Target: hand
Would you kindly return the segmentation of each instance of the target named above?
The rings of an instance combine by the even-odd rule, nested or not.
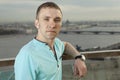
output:
[[[74,63],[74,75],[79,77],[80,78],[84,76],[85,76],[85,75],[87,72],[87,68],[84,61],[80,60],[81,59],[76,59]]]

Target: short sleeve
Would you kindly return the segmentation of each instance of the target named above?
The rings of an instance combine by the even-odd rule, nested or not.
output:
[[[35,74],[35,68],[32,58],[27,50],[22,49],[17,56],[15,60],[14,68],[15,74],[15,80],[35,80],[36,78],[36,74],[35,76],[36,72]]]

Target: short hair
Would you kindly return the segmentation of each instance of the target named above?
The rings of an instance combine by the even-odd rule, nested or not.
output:
[[[45,7],[54,8],[60,10],[60,11],[62,15],[62,12],[60,8],[56,3],[52,2],[46,2],[42,4],[37,8],[36,15],[36,19],[38,19],[38,17],[39,13],[42,8],[47,8]]]

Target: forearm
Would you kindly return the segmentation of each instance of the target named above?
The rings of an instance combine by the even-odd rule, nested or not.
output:
[[[73,57],[73,58],[78,55],[80,55],[80,52],[77,51],[73,45],[68,42],[64,42],[65,46],[64,54],[67,54]]]
[[[84,63],[83,59],[79,58],[81,59],[75,59],[74,66],[74,73],[77,77],[78,75],[80,79],[82,77],[87,73],[87,68],[85,62]],[[69,55],[73,57],[74,58],[79,55],[80,55],[80,52],[79,52],[75,49],[73,45],[67,42],[64,42],[65,46],[65,48],[64,53]]]

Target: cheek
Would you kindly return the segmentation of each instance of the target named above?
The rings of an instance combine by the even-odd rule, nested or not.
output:
[[[61,29],[60,25],[58,28],[57,26],[57,32],[59,33]]]
[[[58,25],[58,29],[60,30],[61,29],[61,25]]]
[[[40,33],[45,31],[46,24],[41,20],[40,19],[38,23],[39,23],[37,26],[38,33],[39,31]]]
[[[47,25],[43,23],[40,23],[39,27],[41,28],[39,29],[45,29]]]

